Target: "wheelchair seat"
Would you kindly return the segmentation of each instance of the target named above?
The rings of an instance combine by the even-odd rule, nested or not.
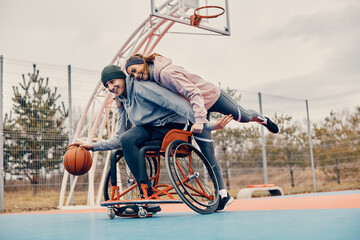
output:
[[[191,143],[191,132],[183,130],[176,129],[172,129],[167,133],[162,142],[161,150],[165,152],[167,148],[170,143],[176,140],[181,140],[186,142]]]
[[[158,146],[159,150],[160,150],[162,145],[162,141],[160,140],[152,140],[154,141],[149,141],[145,142],[139,146],[141,147],[139,148],[146,146]]]

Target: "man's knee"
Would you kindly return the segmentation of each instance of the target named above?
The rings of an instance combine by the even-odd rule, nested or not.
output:
[[[128,144],[132,144],[134,142],[134,138],[131,134],[127,134],[127,132],[126,132],[121,135],[119,141],[120,139],[121,146],[127,145]]]

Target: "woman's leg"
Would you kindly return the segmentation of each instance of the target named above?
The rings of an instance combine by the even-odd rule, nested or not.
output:
[[[219,189],[220,199],[219,205],[216,211],[221,212],[225,211],[227,205],[231,204],[232,203],[234,199],[230,196],[225,187],[221,171],[221,167],[216,158],[212,139],[211,138],[211,131],[204,129],[203,130],[201,134],[193,133],[193,135],[196,141],[205,157],[206,157],[213,168],[219,185]]]
[[[273,133],[277,133],[278,132],[278,128],[276,124],[272,122],[269,118],[263,116],[259,113],[253,110],[246,110],[243,108],[232,99],[226,92],[222,91],[219,98],[215,104],[207,111],[210,112],[218,112],[223,114],[226,115],[232,114],[234,120],[245,123],[252,121],[258,122],[259,123],[265,126],[269,131]]]
[[[219,188],[220,200],[218,208],[216,210],[217,212],[221,212],[225,211],[227,205],[231,204],[234,200],[227,191],[225,187],[224,181],[221,173],[221,169],[220,165],[215,156],[215,152],[213,142],[211,138],[211,131],[204,129],[203,129],[202,133],[198,134],[199,133],[193,133],[193,135],[202,152],[209,162],[213,167],[216,177],[217,180],[219,184]]]
[[[221,167],[216,158],[214,148],[213,141],[211,138],[211,133],[209,130],[203,129],[202,133],[193,133],[194,138],[199,146],[201,151],[207,159],[211,165],[211,166],[215,166],[214,169],[215,174],[219,185],[219,189],[225,189],[225,186],[221,172]]]
[[[218,112],[223,114],[226,115],[232,114],[232,115],[234,119],[235,120],[239,122],[246,122],[244,123],[251,121],[252,119],[261,118],[259,119],[263,120],[265,119],[260,114],[253,110],[246,110],[243,108],[232,99],[226,92],[222,91],[219,98],[215,104],[207,111],[212,112]]]

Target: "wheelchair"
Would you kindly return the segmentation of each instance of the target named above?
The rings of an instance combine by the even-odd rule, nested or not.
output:
[[[140,148],[138,161],[140,174],[142,173],[147,174],[140,176],[138,184],[135,179],[127,166],[121,149],[113,151],[111,155],[111,165],[105,180],[103,193],[105,201],[100,205],[108,208],[108,217],[112,220],[115,216],[126,217],[150,217],[156,212],[149,212],[148,204],[179,204],[184,203],[190,208],[196,212],[202,214],[208,214],[212,213],[217,209],[219,202],[219,190],[218,183],[213,168],[204,155],[195,147],[191,143],[191,132],[183,130],[171,129],[166,135],[162,141],[153,141],[147,142]],[[161,172],[161,164],[163,158],[165,159],[166,167],[170,183],[162,183]],[[141,179],[145,179],[148,177],[152,185],[152,190],[153,194],[147,195],[147,184],[143,184]],[[136,210],[129,209],[130,206],[136,206]],[[141,194],[138,185],[139,183],[142,193]]]

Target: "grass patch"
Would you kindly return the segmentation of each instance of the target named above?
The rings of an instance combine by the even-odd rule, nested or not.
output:
[[[60,193],[56,191],[44,191],[38,192],[38,194],[34,196],[32,191],[23,191],[19,192],[6,192],[4,195],[4,207],[5,211],[2,213],[12,213],[34,211],[43,211],[54,210],[58,209]],[[74,192],[75,205],[87,205],[87,192]],[[65,202],[67,199],[66,195]]]

